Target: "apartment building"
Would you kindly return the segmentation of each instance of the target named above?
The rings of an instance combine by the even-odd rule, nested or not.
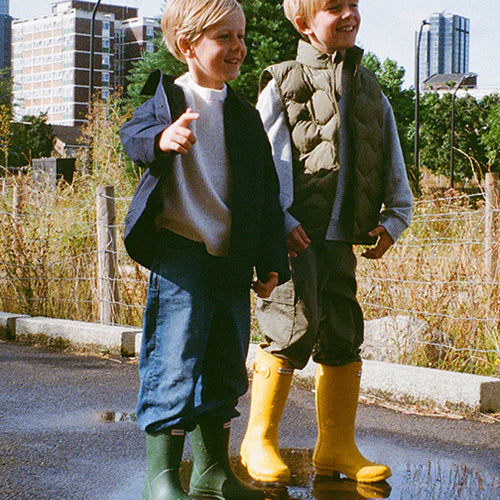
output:
[[[422,82],[433,75],[450,74],[464,74],[469,72],[469,56],[470,22],[468,18],[446,12],[432,14],[427,20],[428,25],[422,35],[420,50],[420,77]]]
[[[9,14],[9,0],[0,0],[0,70],[9,69],[11,64],[11,18]]]
[[[52,2],[50,15],[12,21],[12,65],[14,81],[14,101],[18,105],[17,116],[47,113],[49,123],[70,126],[79,126],[86,120],[89,98],[92,12],[96,3],[74,0]],[[153,50],[152,40],[159,25],[155,19],[138,18],[138,9],[132,7],[100,4],[95,15],[93,45],[93,95],[106,99],[115,88],[124,87],[126,72],[129,68],[129,61],[141,56],[143,50]]]

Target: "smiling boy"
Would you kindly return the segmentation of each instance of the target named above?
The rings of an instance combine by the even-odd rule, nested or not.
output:
[[[363,251],[364,258],[381,258],[411,222],[412,198],[392,110],[374,75],[360,64],[363,51],[354,45],[361,21],[357,0],[285,0],[283,4],[286,15],[301,35],[296,59],[271,66],[262,73],[258,107],[271,143],[280,185],[280,200],[284,212],[292,280],[276,288],[269,298],[257,301],[256,317],[267,342],[260,346],[255,360],[249,425],[241,448],[242,462],[254,479],[270,482],[288,482],[290,471],[279,455],[278,426],[286,401],[294,370],[303,368],[311,356],[318,365],[316,380],[316,403],[319,433],[312,461],[317,475],[335,476],[338,472],[358,482],[370,483],[383,480],[392,474],[388,466],[370,461],[361,454],[355,442],[354,429],[361,375],[360,347],[363,341],[363,315],[356,297],[356,261],[353,244],[375,245]]]
[[[147,475],[143,495],[143,500],[187,500],[192,497],[215,498],[222,500],[262,500],[265,494],[239,480],[231,470],[228,453],[231,420],[239,415],[235,405],[248,388],[246,364],[250,333],[250,286],[260,297],[267,297],[276,285],[287,280],[289,276],[282,214],[278,197],[278,183],[268,139],[257,111],[236,95],[227,83],[236,78],[246,53],[244,12],[237,0],[168,0],[165,5],[162,28],[167,48],[180,60],[186,63],[188,71],[177,79],[156,71],[149,78],[142,92],[152,97],[135,110],[133,118],[121,127],[121,137],[124,149],[131,159],[147,169],[138,186],[125,220],[125,244],[131,258],[151,269],[145,312],[139,367],[140,386],[136,413],[139,426],[146,434]],[[186,432],[190,437],[193,461],[188,494],[183,490],[179,475]]]

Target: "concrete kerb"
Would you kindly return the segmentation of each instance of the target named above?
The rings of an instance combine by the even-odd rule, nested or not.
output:
[[[440,409],[463,414],[474,414],[500,411],[500,378],[488,377],[421,367],[402,365],[368,360],[364,360],[363,365],[360,391],[363,396],[375,396],[382,400],[404,405],[416,405],[422,408]],[[294,382],[304,387],[312,390],[315,384],[316,364],[311,359],[303,370],[296,370],[294,374]],[[257,351],[257,345],[252,344],[249,352],[248,361],[250,370]]]
[[[136,337],[141,332],[138,328],[106,325],[77,321],[40,317],[32,317],[2,313],[0,317],[0,338],[11,339],[22,343],[39,345],[53,348],[98,354],[107,354],[128,357],[133,357],[136,353]],[[2,324],[6,325],[2,329]]]
[[[361,382],[361,394],[404,405],[410,404],[425,408],[442,409],[459,413],[472,414],[500,411],[500,379],[461,373],[375,361],[364,360]],[[5,313],[0,313],[0,340],[14,340],[20,342],[76,351],[132,357],[137,356],[140,350],[142,332],[138,328],[105,325],[92,323]],[[310,389],[314,388],[316,364],[311,360],[303,370],[295,370],[294,383]],[[257,350],[257,344],[251,344],[247,364],[250,373],[253,369],[253,364]]]

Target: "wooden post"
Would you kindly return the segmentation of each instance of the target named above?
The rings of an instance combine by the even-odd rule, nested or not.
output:
[[[117,318],[118,296],[118,288],[116,278],[117,261],[116,244],[115,209],[114,186],[105,186],[98,188],[96,201],[97,209],[97,233],[98,255],[98,277],[99,299],[99,315],[101,324],[112,324]]]
[[[500,218],[500,186],[498,174],[494,173],[487,173],[485,177],[485,241],[486,249],[485,253],[486,259],[486,270],[487,280],[491,282],[498,280],[498,258],[499,246],[498,221]]]
[[[14,185],[13,189],[12,206],[12,212],[13,226],[15,230],[17,227],[20,212],[21,202],[21,194],[18,186]]]

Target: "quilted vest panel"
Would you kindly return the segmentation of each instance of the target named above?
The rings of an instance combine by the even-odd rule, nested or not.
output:
[[[261,89],[272,78],[276,81],[289,125],[293,149],[294,201],[289,213],[299,220],[310,237],[316,239],[325,237],[335,198],[339,168],[340,118],[338,103],[342,92],[342,80],[343,62],[335,62],[333,57],[318,52],[307,44],[300,42],[298,59],[271,66],[265,70],[261,78]],[[378,225],[378,217],[383,197],[382,105],[380,88],[374,76],[362,66],[356,66],[351,82],[354,87],[347,114],[349,119],[346,125],[350,135],[353,175],[352,218],[352,241],[356,243],[371,243],[366,233]]]

